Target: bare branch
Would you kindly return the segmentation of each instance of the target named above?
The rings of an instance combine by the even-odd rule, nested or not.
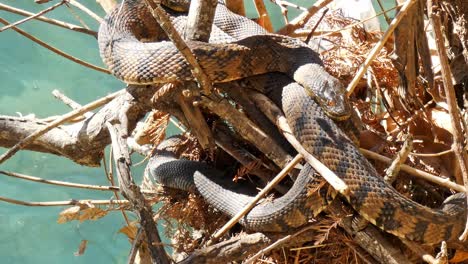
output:
[[[19,25],[25,22],[38,17],[46,13],[51,11],[67,2],[67,0],[62,0],[62,1],[56,4],[37,13],[28,17],[11,24],[0,28],[0,32]]]
[[[37,16],[39,17],[34,17],[34,19],[67,29],[78,32],[87,34],[92,36],[97,37],[97,32],[88,29],[77,25],[72,24],[42,16]],[[9,12],[24,16],[34,16],[34,13],[28,12],[24,10],[16,8],[0,3],[0,10],[8,11]]]
[[[90,203],[96,205],[125,205],[129,204],[129,201],[125,200],[78,200],[62,201],[40,202],[35,202],[23,201],[0,196],[0,201],[4,201],[5,202],[19,205],[30,206],[37,206],[41,207],[52,206],[63,206],[80,204],[85,203]]]
[[[122,194],[130,201],[135,212],[138,214],[143,231],[146,236],[152,261],[157,264],[169,264],[170,261],[165,251],[160,238],[150,205],[145,200],[138,186],[134,181],[130,169],[131,160],[128,151],[128,147],[124,138],[128,132],[121,128],[119,123],[112,125],[107,121],[106,125],[111,136],[112,142],[112,146],[114,153],[114,161],[116,165],[117,173]]]
[[[359,69],[355,75],[353,79],[349,84],[347,88],[347,93],[349,97],[352,94],[355,88],[362,77],[371,63],[383,47],[386,42],[392,34],[396,27],[399,23],[405,16],[408,10],[413,4],[417,2],[416,0],[407,0],[401,9],[395,17],[389,27],[380,40],[369,53],[366,59]]]
[[[47,49],[74,62],[89,68],[105,73],[110,74],[110,71],[101,67],[96,66],[89,63],[81,60],[70,55],[44,42],[39,39],[20,29],[16,27],[12,27],[12,29],[20,34],[33,41]],[[10,25],[10,23],[4,19],[0,18],[0,22],[6,25]]]
[[[93,18],[99,23],[102,23],[104,20],[99,16],[85,6],[78,2],[74,0],[68,0],[70,4],[71,4],[84,12]]]
[[[103,191],[118,191],[120,187],[114,186],[109,186],[93,185],[74,183],[62,181],[50,180],[18,173],[3,171],[0,170],[0,173],[8,176],[26,180],[48,184],[69,187],[87,189]]]

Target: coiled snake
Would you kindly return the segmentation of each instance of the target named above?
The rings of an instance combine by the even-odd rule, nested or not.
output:
[[[340,90],[323,69],[317,55],[301,44],[289,38],[272,35],[246,37],[233,43],[220,45],[189,41],[189,46],[200,61],[201,65],[214,82],[223,82],[263,73],[279,71],[289,75],[296,83],[280,74],[270,76],[282,91],[280,104],[296,137],[308,151],[319,159],[339,176],[348,186],[349,192],[344,195],[351,206],[369,221],[387,232],[406,239],[427,244],[437,244],[443,240],[458,246],[463,246],[457,239],[463,229],[466,212],[464,195],[458,193],[446,200],[441,209],[432,209],[423,206],[401,195],[379,177],[376,171],[354,145],[329,117],[340,117],[347,106],[339,105],[336,111],[330,103],[326,115],[322,109],[309,95],[313,93],[318,101],[338,96]],[[138,39],[154,38],[150,33],[156,31],[145,6],[136,0],[126,0],[120,11],[114,11],[101,26],[99,33],[99,47],[104,61],[118,78],[130,83],[143,84],[193,79],[184,59],[170,42],[142,43]],[[150,160],[150,174],[170,186],[200,192],[212,205],[233,216],[250,198],[243,194],[236,194],[210,175],[220,173],[200,163],[172,159],[163,154]],[[327,194],[320,193],[313,197],[307,197],[307,186],[315,183],[310,166],[306,165],[292,189],[284,196],[270,203],[256,206],[241,222],[248,227],[268,231],[279,231],[304,224],[309,216],[318,212],[326,204]],[[218,20],[232,21],[224,6],[220,5],[217,12]]]

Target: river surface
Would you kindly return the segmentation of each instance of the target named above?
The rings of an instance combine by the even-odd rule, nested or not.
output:
[[[27,207],[0,202],[0,263],[125,263],[130,246],[126,236],[117,231],[126,224],[119,212],[112,212],[98,221],[88,221],[81,223],[75,221],[64,224],[57,224],[57,216],[65,207]],[[40,117],[63,114],[71,110],[52,96],[51,92],[56,89],[80,103],[85,104],[124,87],[124,85],[113,77],[84,67],[54,54],[11,30],[0,32],[0,115],[33,115]],[[80,183],[109,185],[102,168],[91,168],[80,166],[64,158],[46,154],[26,151],[20,151],[12,158],[0,166],[0,170],[7,170],[53,180],[59,180]],[[64,201],[72,199],[112,199],[112,193],[60,187],[29,182],[0,175],[1,196],[27,201]],[[21,28],[48,43],[87,62],[103,66],[98,52],[96,38],[33,20],[21,25]],[[63,6],[46,15],[50,17],[76,24],[81,23],[73,15],[77,15],[92,29],[98,30],[98,23],[73,7],[73,13],[67,8]],[[31,0],[0,0],[0,3],[36,12],[59,1],[54,1],[44,5],[37,5]],[[280,10],[266,0],[269,9],[273,11],[274,28],[279,28],[281,24]],[[87,252],[80,256],[73,255],[83,239],[88,240]],[[98,14],[104,16],[102,9],[93,1],[80,1]],[[0,10],[0,17],[12,22],[23,18]],[[141,179],[144,164],[131,169],[136,179]],[[255,16],[252,5],[247,2],[248,16]],[[301,1],[297,3],[304,5],[308,1]],[[137,155],[135,161],[142,160]],[[170,133],[175,133],[175,129],[171,129]],[[1,155],[6,149],[0,149]],[[290,14],[299,13],[292,10]],[[131,219],[136,217],[130,214]]]

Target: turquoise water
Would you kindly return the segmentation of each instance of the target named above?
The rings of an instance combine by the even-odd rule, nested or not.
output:
[[[4,263],[125,263],[130,246],[126,237],[117,231],[125,224],[120,212],[114,212],[99,220],[80,223],[75,221],[65,224],[56,224],[57,216],[64,207],[26,207],[0,202],[0,261]],[[78,102],[84,104],[121,88],[125,86],[111,76],[88,69],[56,55],[32,42],[13,31],[9,30],[0,34],[0,114],[9,115],[25,115],[33,113],[39,117],[44,117],[66,113],[70,109],[51,95],[52,90],[57,89]],[[0,169],[13,171],[50,179],[92,184],[109,185],[101,168],[89,168],[80,166],[66,159],[47,154],[21,151],[4,164],[0,165]],[[0,176],[1,196],[30,201],[58,201],[74,199],[111,199],[112,193],[59,187],[29,182]],[[35,21],[30,21],[20,27],[24,30],[62,50],[86,61],[103,66],[98,53],[96,40],[90,36],[73,32],[44,23]],[[1,3],[36,12],[52,4],[40,5],[34,4],[32,0],[0,0]],[[76,24],[80,24],[66,8],[61,7],[46,16]],[[281,24],[280,11],[267,1],[268,8],[274,11],[274,25],[277,29]],[[76,257],[74,253],[83,239],[89,240],[85,255]],[[97,29],[98,24],[86,15],[74,9],[91,29]],[[103,17],[104,13],[94,1],[81,1],[97,13]],[[0,16],[12,22],[22,18],[0,10]],[[141,178],[143,165],[133,169],[134,177]],[[251,4],[247,4],[249,16],[255,16]],[[298,2],[304,5],[306,0]],[[299,13],[293,10],[289,14]]]

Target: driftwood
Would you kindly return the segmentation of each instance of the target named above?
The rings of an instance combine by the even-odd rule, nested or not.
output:
[[[127,120],[126,125],[127,131],[132,131],[136,125],[136,122],[146,114],[151,108],[150,98],[154,89],[149,87],[128,87],[124,93],[113,100],[91,117],[75,124],[64,125],[54,128],[33,142],[32,144],[26,145],[24,149],[43,152],[66,157],[79,164],[93,167],[100,166],[100,162],[103,157],[103,150],[110,142],[110,137],[104,124],[108,122],[120,121],[123,116]],[[0,116],[0,146],[6,147],[10,147],[16,144],[22,139],[47,126],[47,123],[35,118],[27,118],[7,116]]]

